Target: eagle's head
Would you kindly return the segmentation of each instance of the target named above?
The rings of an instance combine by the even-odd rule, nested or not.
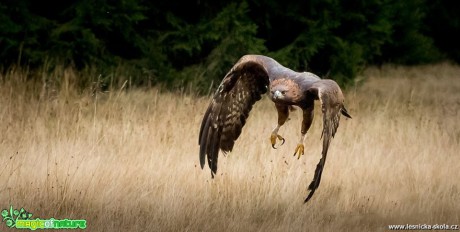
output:
[[[290,89],[286,86],[284,85],[277,85],[270,89],[270,98],[275,102],[288,102],[292,101],[291,91],[288,90]]]
[[[300,92],[299,85],[292,80],[284,78],[283,79],[275,80],[270,84],[270,97],[272,101],[279,103],[289,104],[293,104],[298,102],[301,100],[301,96]]]

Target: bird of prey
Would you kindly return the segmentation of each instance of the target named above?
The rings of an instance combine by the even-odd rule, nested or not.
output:
[[[294,153],[299,159],[304,153],[304,142],[305,136],[312,123],[314,106],[314,100],[320,100],[323,119],[323,127],[321,136],[323,140],[322,151],[322,157],[317,165],[313,179],[308,188],[310,192],[304,202],[306,203],[313,195],[320,183],[322,173],[325,163],[330,141],[335,134],[339,125],[340,113],[351,119],[344,105],[344,97],[340,88],[334,80],[321,79],[314,74],[307,72],[296,72],[281,65],[272,58],[260,55],[245,55],[236,63],[226,75],[219,86],[203,117],[199,134],[199,143],[200,149],[199,153],[201,169],[204,167],[206,156],[212,179],[216,173],[219,149],[225,154],[233,149],[235,141],[240,135],[254,103],[261,99],[261,95],[269,91],[269,97],[275,104],[278,114],[277,126],[273,130],[270,137],[271,144],[274,149],[278,138],[283,145],[285,140],[277,131],[287,121],[290,109],[295,105],[303,110],[303,118],[301,126],[301,136]]]

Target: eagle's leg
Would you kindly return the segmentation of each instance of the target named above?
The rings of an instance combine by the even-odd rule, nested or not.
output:
[[[278,131],[281,126],[287,121],[289,114],[289,109],[288,105],[276,104],[275,105],[278,112],[278,124],[273,130],[270,139],[271,143],[273,148],[276,149],[275,144],[276,144],[276,140],[277,138],[282,141],[281,145],[280,146],[284,144],[285,140],[283,137],[278,134]]]
[[[311,104],[311,106],[304,108],[303,109],[303,117],[301,131],[301,137],[299,142],[296,148],[294,155],[298,154],[298,158],[299,160],[301,156],[304,155],[304,142],[306,135],[306,134],[310,127],[312,123],[314,114],[313,113],[313,104]]]

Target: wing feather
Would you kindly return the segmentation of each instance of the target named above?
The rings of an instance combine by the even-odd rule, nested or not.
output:
[[[337,83],[331,80],[320,80],[312,85],[312,87],[308,90],[311,94],[316,95],[316,98],[320,100],[322,109],[323,119],[323,128],[321,137],[323,141],[322,152],[322,157],[316,167],[314,176],[312,181],[309,185],[308,189],[310,192],[304,202],[309,201],[319,186],[322,174],[325,164],[330,143],[336,132],[339,125],[340,118],[340,114],[351,118],[343,105],[344,99],[343,95]]]
[[[213,98],[205,114],[201,125],[199,138],[200,152],[200,164],[203,169],[206,157],[210,168],[212,177],[216,174],[219,149],[224,153],[232,151],[235,141],[241,133],[254,103],[261,99],[261,95],[265,93],[269,82],[269,78],[264,66],[254,61],[249,60],[237,63],[224,78]]]

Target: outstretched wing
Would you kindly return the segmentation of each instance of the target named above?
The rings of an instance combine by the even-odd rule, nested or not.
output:
[[[210,168],[212,177],[216,174],[219,149],[225,153],[232,150],[236,139],[238,138],[247,119],[254,103],[261,99],[261,95],[267,91],[269,79],[267,72],[263,66],[254,60],[246,59],[242,59],[236,64],[224,78],[213,98],[203,118],[199,135],[200,155],[200,164],[202,169],[204,165],[206,156]]]
[[[313,195],[316,190],[319,186],[326,159],[329,146],[331,140],[334,136],[339,125],[340,117],[340,113],[347,117],[351,118],[344,106],[344,98],[340,88],[337,83],[331,80],[321,80],[315,83],[306,91],[310,94],[312,94],[315,99],[319,99],[321,103],[323,118],[323,128],[321,136],[323,140],[322,157],[316,167],[314,177],[308,188],[310,192],[304,202],[306,203]]]

